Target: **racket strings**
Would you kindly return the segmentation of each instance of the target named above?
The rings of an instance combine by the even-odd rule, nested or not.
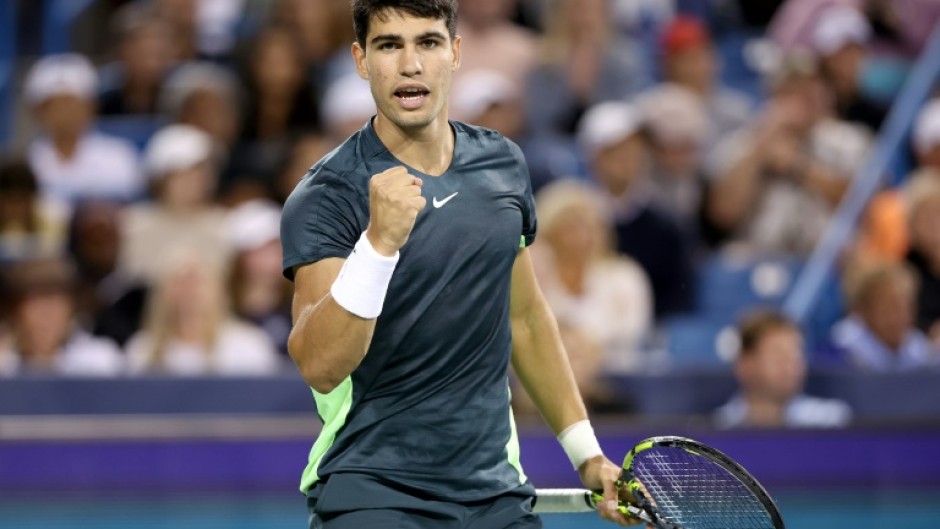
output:
[[[633,465],[634,474],[646,490],[660,514],[670,522],[678,524],[684,529],[773,529],[774,525],[763,504],[741,480],[722,466],[703,456],[675,447],[654,447],[637,455]]]

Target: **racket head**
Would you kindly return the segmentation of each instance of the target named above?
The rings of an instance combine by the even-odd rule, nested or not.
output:
[[[623,469],[618,486],[628,490],[636,503],[660,529],[785,529],[783,520],[775,503],[760,483],[742,466],[718,450],[688,438],[672,436],[662,436],[647,439],[637,444],[624,458]]]

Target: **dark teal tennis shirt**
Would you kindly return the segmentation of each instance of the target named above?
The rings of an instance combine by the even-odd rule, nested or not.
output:
[[[519,449],[511,412],[507,373],[511,347],[509,312],[511,273],[519,249],[532,243],[536,230],[536,217],[527,166],[518,146],[496,132],[450,121],[456,139],[452,165],[442,176],[431,177],[409,167],[409,172],[423,179],[422,193],[428,201],[400,255],[370,347],[360,366],[330,394],[313,393],[324,426],[312,450],[300,485],[303,492],[335,473],[366,474],[400,487],[450,501],[472,501],[490,498],[519,487],[527,481],[519,463]],[[371,176],[401,164],[382,144],[370,123],[310,169],[286,202],[281,223],[284,274],[292,280],[294,268],[329,257],[347,257],[369,223],[369,184]]]

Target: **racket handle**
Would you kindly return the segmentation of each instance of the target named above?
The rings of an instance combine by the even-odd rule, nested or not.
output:
[[[596,503],[593,497],[594,493],[585,489],[537,489],[537,495],[536,502],[533,509],[534,513],[566,513],[589,512],[596,510]]]

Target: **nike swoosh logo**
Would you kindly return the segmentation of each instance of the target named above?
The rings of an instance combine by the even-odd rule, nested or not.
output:
[[[456,196],[459,192],[455,192],[442,200],[438,200],[435,196],[432,200],[433,208],[440,208]]]

